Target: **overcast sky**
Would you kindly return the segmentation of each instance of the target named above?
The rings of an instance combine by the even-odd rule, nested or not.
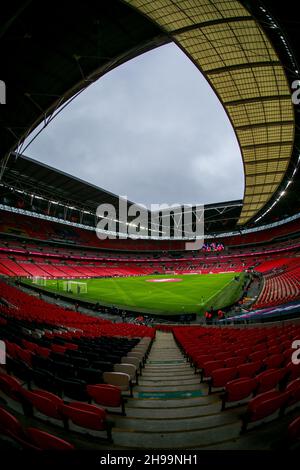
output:
[[[24,154],[120,195],[127,195],[130,200],[148,205],[152,203],[211,203],[242,198],[244,189],[243,167],[239,147],[227,116],[214,93],[201,74],[191,62],[175,45],[171,44],[159,48],[143,55],[121,66],[104,76],[73,101],[37,138]]]

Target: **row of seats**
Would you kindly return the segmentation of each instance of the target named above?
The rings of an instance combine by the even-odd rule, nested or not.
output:
[[[259,297],[253,307],[257,309],[262,308],[279,305],[285,303],[296,300],[300,298],[300,259],[298,259],[291,261],[284,265],[281,269],[277,269],[274,273],[272,272],[264,276],[264,285]]]
[[[0,406],[0,435],[5,436],[5,438],[12,442],[19,445],[21,449],[38,451],[51,450],[73,450],[75,446],[70,443],[53,435],[39,429],[32,427],[28,427],[24,429],[19,420],[12,414]]]
[[[113,423],[108,419],[106,410],[102,407],[77,401],[64,401],[56,395],[44,390],[29,390],[23,387],[20,381],[3,373],[0,377],[0,389],[5,400],[11,408],[17,411],[22,410],[26,417],[50,418],[51,423],[64,427],[65,430],[76,430],[80,432],[80,428],[84,430],[88,429],[99,437],[103,437],[103,432],[106,436],[106,439],[111,442],[112,440],[111,430]],[[115,396],[115,401],[117,393],[119,402],[121,401],[119,389],[112,386],[107,386],[105,392],[107,397],[109,393]],[[97,396],[97,389],[91,390],[92,396]],[[17,407],[15,403],[20,404],[21,408]],[[101,389],[99,393],[101,397]]]
[[[0,295],[5,303],[0,304],[0,314],[8,318],[13,318],[32,322],[35,326],[40,325],[54,326],[59,325],[66,328],[70,337],[79,335],[85,337],[113,336],[136,337],[153,337],[155,332],[153,328],[142,325],[137,325],[126,323],[112,323],[111,321],[81,313],[54,304],[50,304],[39,298],[28,294],[2,281],[0,283]]]
[[[225,410],[227,404],[235,406],[248,403],[248,408],[243,418],[242,430],[245,431],[250,422],[255,422],[277,411],[283,412],[290,407],[300,402],[300,364],[292,363],[292,355],[295,351],[292,346],[295,340],[300,339],[300,327],[292,325],[284,327],[280,327],[241,329],[235,328],[173,327],[174,337],[194,369],[195,373],[200,372],[201,380],[208,383],[208,394],[215,390],[221,393],[222,404],[221,409]],[[254,411],[258,408],[258,412]]]

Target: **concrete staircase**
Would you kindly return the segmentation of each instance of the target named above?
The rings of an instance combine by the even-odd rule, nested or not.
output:
[[[238,437],[240,428],[240,421],[235,413],[228,412],[220,413],[220,401],[218,396],[213,395],[207,396],[207,386],[200,383],[199,375],[195,375],[193,369],[183,356],[174,339],[172,334],[158,331],[145,367],[139,381],[139,385],[134,388],[134,398],[128,400],[126,408],[127,416],[114,418],[115,426],[113,432],[115,445],[120,447],[141,448],[202,448],[231,440]]]

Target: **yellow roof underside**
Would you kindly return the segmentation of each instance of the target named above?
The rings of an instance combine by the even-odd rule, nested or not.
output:
[[[237,0],[124,0],[161,27],[190,57],[203,73],[214,88],[226,110],[234,126],[241,149],[244,164],[245,180],[244,205],[238,222],[241,226],[246,223],[263,208],[281,183],[289,164],[293,147],[295,127],[294,115],[289,86],[284,69],[274,48],[262,29],[245,8]]]

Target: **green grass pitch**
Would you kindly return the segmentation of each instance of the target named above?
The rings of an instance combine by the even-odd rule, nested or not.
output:
[[[87,293],[76,294],[76,289],[68,296],[99,303],[104,305],[130,309],[141,313],[164,314],[201,313],[210,308],[218,309],[230,305],[239,299],[242,293],[242,287],[245,273],[223,273],[221,274],[183,275],[157,275],[137,277],[80,279],[76,280],[87,284]],[[64,294],[63,285],[64,280],[47,280],[43,289],[54,291]],[[153,280],[171,279],[180,279],[176,282],[148,282]],[[238,275],[239,281],[233,279]]]

